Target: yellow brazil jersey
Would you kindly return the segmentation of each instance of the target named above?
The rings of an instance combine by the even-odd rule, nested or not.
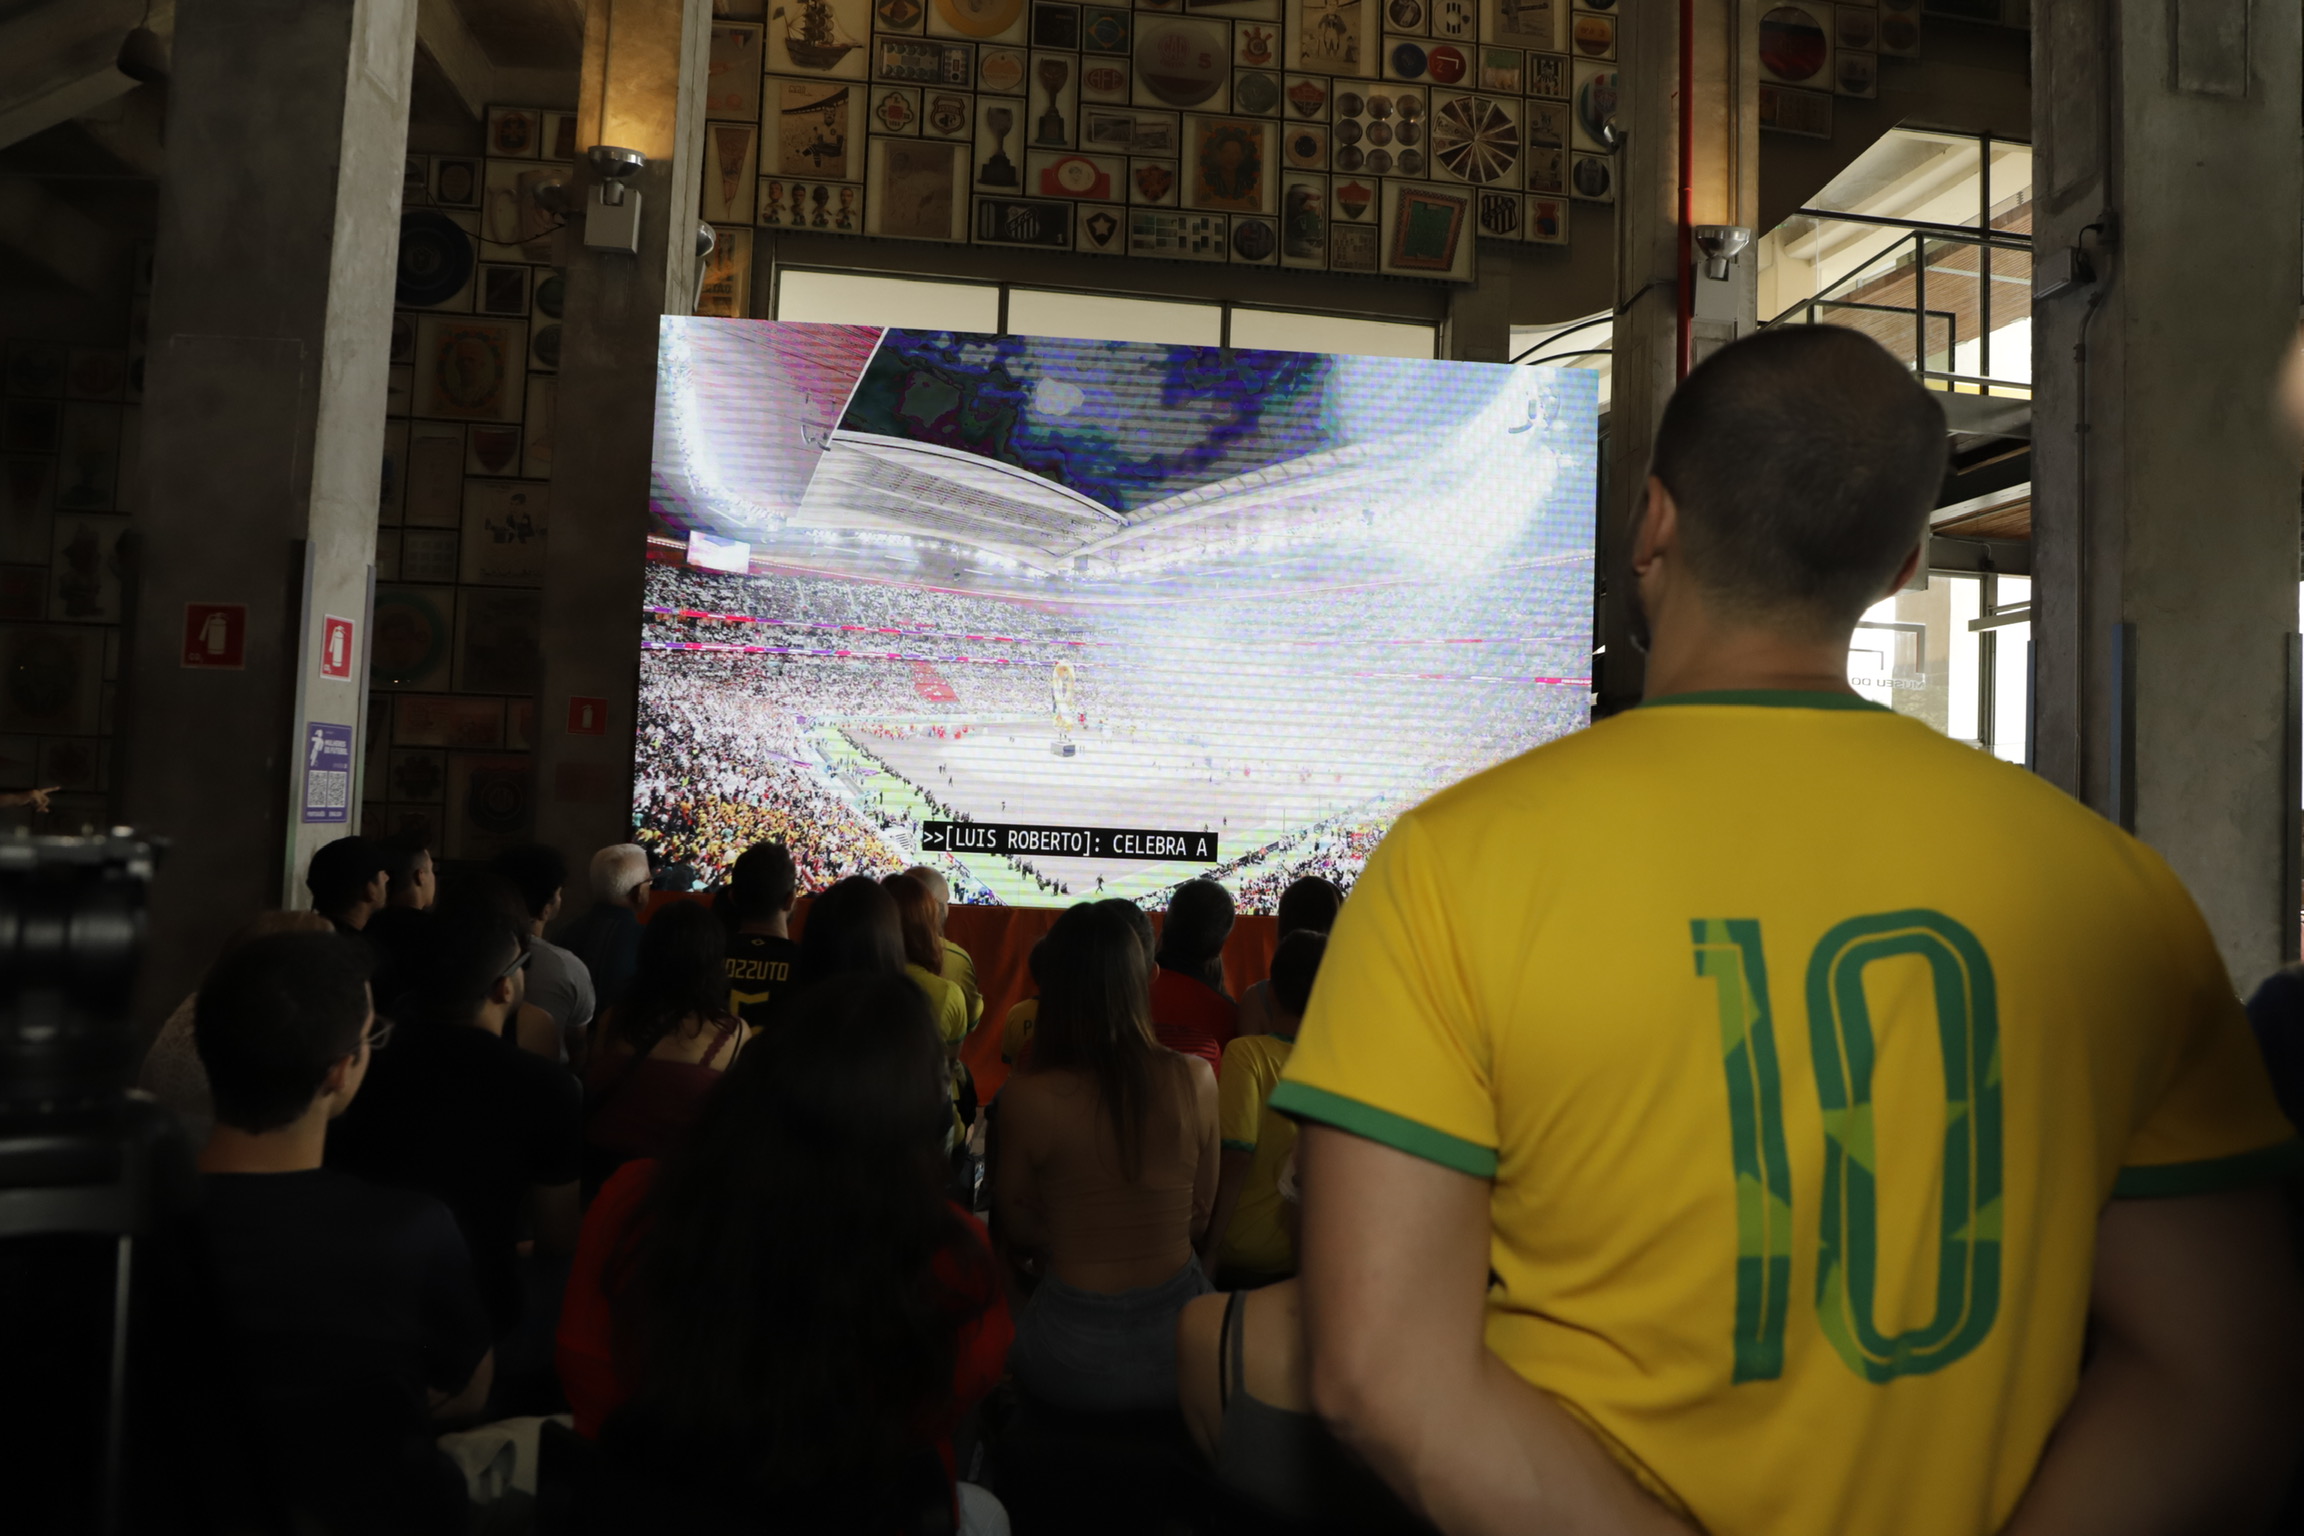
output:
[[[965,999],[958,986],[941,975],[916,964],[907,963],[906,972],[929,999],[940,1038],[947,1047],[956,1047],[966,1038],[969,1024]]]
[[[1028,1049],[1036,1028],[1039,1005],[1037,997],[1020,1001],[1011,1008],[1003,1022],[1001,1040],[1001,1057],[1004,1062],[1017,1063]]]
[[[983,1002],[972,957],[965,949],[946,939],[942,941],[941,975],[959,989],[965,1000],[967,1027],[972,1032],[981,1020]]]
[[[2285,1172],[2296,1151],[2209,933],[2183,888],[2153,852],[2032,775],[1849,695],[1760,693],[1673,696],[1544,747],[1441,793],[1397,822],[1343,910],[1274,1106],[1494,1182],[1487,1343],[1512,1368],[1565,1403],[1715,1536],[1984,1536],[2008,1519],[2077,1380],[2097,1216],[2107,1197],[2205,1191]]]
[[[1295,1248],[1285,1220],[1284,1201],[1278,1190],[1279,1175],[1296,1141],[1295,1124],[1272,1110],[1267,1101],[1289,1057],[1291,1037],[1266,1034],[1240,1037],[1225,1045],[1219,1085],[1219,1129],[1224,1149],[1253,1153],[1253,1161],[1218,1250],[1218,1264],[1268,1274],[1286,1273],[1295,1269]]]

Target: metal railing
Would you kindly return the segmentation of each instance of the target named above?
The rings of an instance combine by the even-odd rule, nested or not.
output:
[[[1803,208],[1795,215],[1822,224],[1833,223],[1906,230],[1909,237],[1896,240],[1811,297],[1762,322],[1764,327],[1794,322],[1823,324],[1829,311],[1852,311],[1910,317],[1909,362],[1915,374],[1933,387],[1968,387],[1981,391],[2030,393],[2028,380],[1994,375],[1991,360],[1995,285],[2022,286],[2023,296],[2000,311],[2005,321],[2030,313],[2029,263],[2024,277],[2004,277],[1995,271],[1991,254],[1999,249],[2031,254],[2031,237],[2007,232]],[[1867,291],[1908,271],[1912,282],[1911,304],[1885,304],[1843,295]],[[1940,308],[1946,285],[1974,285],[1974,334],[1967,339],[1960,336],[1962,308]],[[1975,251],[1974,271],[1936,265],[1931,247],[1964,246]],[[1976,341],[1978,374],[1965,373],[1950,367],[1964,339]],[[1930,274],[1937,278],[1939,306],[1930,305]]]

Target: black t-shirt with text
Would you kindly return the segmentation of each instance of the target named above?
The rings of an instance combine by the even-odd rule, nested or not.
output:
[[[451,1394],[465,1387],[494,1338],[494,1326],[478,1294],[464,1239],[448,1210],[427,1195],[379,1186],[328,1168],[301,1172],[207,1175],[202,1184],[196,1227],[222,1318],[233,1389],[289,1499],[332,1531],[457,1531],[465,1505],[461,1478],[433,1445],[427,1388]]]
[[[432,1195],[452,1211],[468,1244],[484,1301],[501,1334],[520,1316],[522,1291],[515,1247],[524,1238],[531,1188],[575,1182],[581,1170],[581,1087],[570,1070],[477,1027],[410,1022],[373,1059],[365,1083],[328,1135],[326,1162],[371,1180]]]
[[[801,947],[792,939],[762,934],[737,932],[729,938],[726,967],[731,992],[730,1007],[755,1029],[764,1024],[775,998],[787,990]]]

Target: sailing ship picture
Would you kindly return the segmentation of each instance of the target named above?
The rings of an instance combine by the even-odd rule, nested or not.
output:
[[[821,73],[850,73],[858,71],[841,67],[867,45],[836,13],[834,0],[784,0],[771,12],[771,22],[781,24],[776,42],[794,68]],[[861,67],[862,58],[856,58],[856,66]]]

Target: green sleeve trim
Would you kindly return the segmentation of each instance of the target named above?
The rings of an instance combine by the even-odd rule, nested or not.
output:
[[[2161,1198],[2205,1194],[2270,1182],[2304,1171],[2304,1142],[2291,1140],[2227,1157],[2181,1163],[2125,1167],[2119,1172],[2113,1191],[2114,1198]]]
[[[1257,1148],[1257,1143],[1226,1138],[1221,1140],[1221,1149],[1251,1153],[1255,1152]]]
[[[1678,705],[1710,705],[1797,708],[1892,713],[1887,707],[1854,694],[1835,691],[1807,690],[1749,689],[1700,691],[1675,694],[1644,700],[1640,708]]]
[[[1295,1119],[1323,1123],[1476,1178],[1493,1179],[1499,1165],[1496,1151],[1374,1106],[1296,1081],[1282,1080],[1268,1101],[1272,1108]]]

